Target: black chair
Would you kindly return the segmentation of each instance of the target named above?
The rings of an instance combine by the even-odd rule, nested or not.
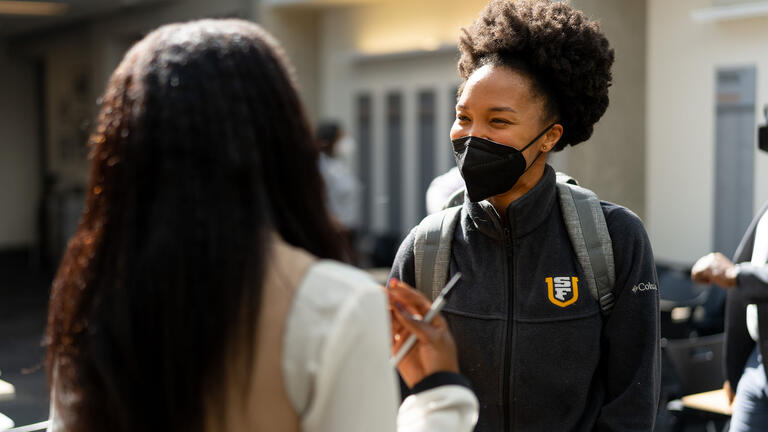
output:
[[[695,311],[707,302],[709,292],[705,286],[701,286],[693,283],[690,277],[690,268],[688,267],[661,264],[657,264],[657,270],[659,285],[661,329],[661,338],[674,339],[683,339],[698,335]]]
[[[667,399],[695,394],[720,389],[725,379],[723,368],[723,355],[724,333],[702,337],[676,340],[668,339],[662,339],[663,359],[668,363],[662,367],[670,368],[674,375],[678,385],[675,394],[668,394]],[[700,425],[706,429],[720,431],[726,427],[729,417],[722,414],[685,408],[679,399],[669,401],[666,405],[667,410],[672,414],[675,420],[672,430],[683,431],[687,426]]]

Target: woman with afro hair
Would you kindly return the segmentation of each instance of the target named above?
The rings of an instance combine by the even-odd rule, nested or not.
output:
[[[610,285],[611,308],[607,308],[591,294],[590,280],[571,240],[559,197],[556,173],[547,163],[548,154],[589,140],[595,124],[608,108],[614,53],[598,24],[563,2],[492,0],[460,37],[458,70],[463,82],[459,91],[454,122],[450,134],[458,166],[467,186],[450,244],[449,276],[463,273],[443,310],[458,347],[460,369],[469,379],[481,402],[480,416],[476,431],[652,431],[658,403],[660,365],[657,279],[651,246],[641,220],[627,208],[601,201],[594,212],[602,211],[609,238],[615,281]],[[427,292],[419,283],[420,264],[413,247],[421,233],[416,227],[400,246],[391,276]],[[405,385],[411,385],[419,373],[404,365],[398,368]],[[399,341],[408,333],[395,322],[392,335]]]

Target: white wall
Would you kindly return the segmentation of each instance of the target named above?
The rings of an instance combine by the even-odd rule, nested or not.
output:
[[[715,90],[715,70],[727,66],[756,65],[757,77],[756,124],[763,124],[762,107],[768,100],[768,18],[757,18],[715,23],[696,23],[690,17],[691,10],[711,7],[709,0],[649,0],[648,6],[647,173],[647,224],[657,259],[685,263],[690,263],[711,250],[713,243],[714,156]],[[754,202],[756,207],[768,200],[768,154],[755,150],[755,183]]]
[[[320,98],[319,83],[320,79],[319,72],[321,38],[319,34],[319,18],[320,12],[311,8],[291,8],[275,9],[265,1],[258,10],[258,22],[278,40],[290,59],[294,74],[309,120],[314,124],[318,121]]]
[[[638,0],[573,0],[572,4],[592,19],[597,20],[615,52],[615,61],[612,69],[613,83],[609,90],[610,105],[602,118],[596,125],[593,135],[588,141],[567,149],[555,155],[558,166],[579,180],[581,184],[595,191],[602,199],[626,206],[643,218],[646,214],[645,177],[645,103],[646,19],[645,2]]]
[[[6,51],[5,41],[0,40],[0,249],[31,247],[36,240],[35,233],[37,215],[36,211],[39,197],[38,164],[38,131],[34,81],[35,71],[31,64],[9,57]]]

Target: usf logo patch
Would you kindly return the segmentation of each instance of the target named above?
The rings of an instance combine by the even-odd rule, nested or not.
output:
[[[578,277],[549,277],[545,279],[548,290],[548,297],[550,302],[560,307],[566,307],[574,303],[578,300]]]

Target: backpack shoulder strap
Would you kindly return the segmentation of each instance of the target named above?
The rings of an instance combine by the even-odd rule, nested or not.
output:
[[[615,270],[612,243],[600,202],[594,192],[582,187],[567,182],[558,182],[557,184],[564,221],[579,262],[585,274],[589,288],[592,294],[598,301],[604,316],[609,315],[615,303],[615,296],[613,290],[615,282]]]
[[[451,244],[462,206],[454,206],[428,216],[414,229],[414,261],[415,267],[416,289],[432,300],[437,297],[447,280],[450,267]]]
[[[465,190],[467,190],[463,187],[451,194],[451,195],[445,203],[442,208],[444,210],[451,207],[460,206],[463,204],[464,200]]]

